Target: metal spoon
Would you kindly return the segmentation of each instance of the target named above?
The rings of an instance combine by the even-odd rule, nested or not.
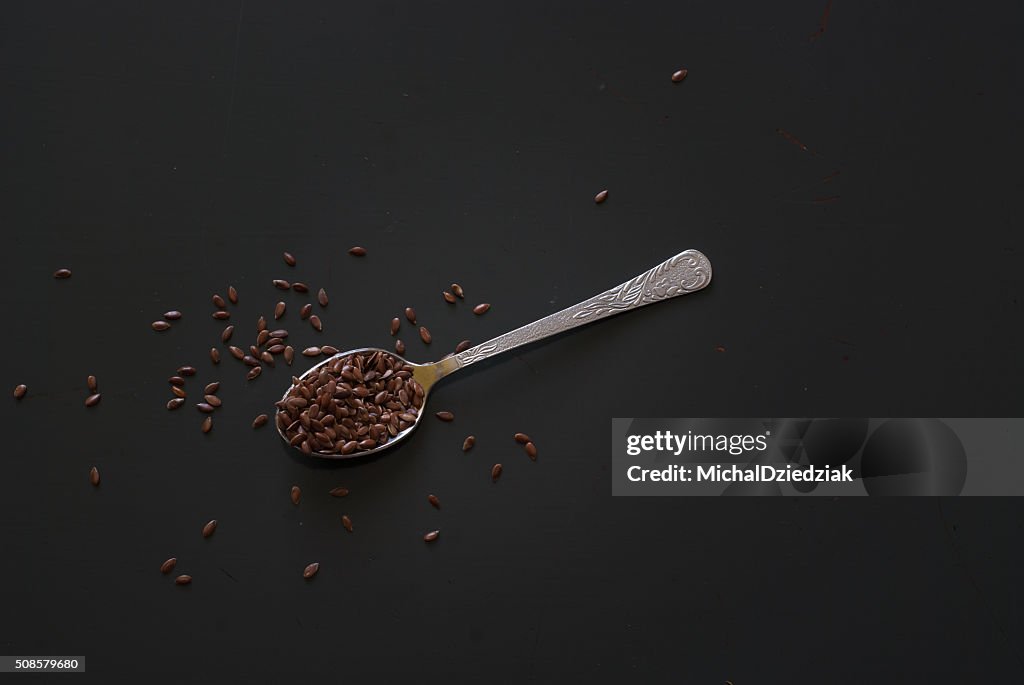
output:
[[[403,361],[412,372],[412,377],[425,389],[424,402],[413,424],[377,447],[344,455],[338,453],[312,452],[312,456],[331,459],[345,459],[368,456],[393,446],[409,436],[420,422],[429,392],[438,381],[452,373],[472,364],[521,346],[639,307],[701,290],[710,283],[712,275],[711,264],[703,253],[691,249],[683,252],[620,285],[565,309],[436,362],[421,364],[409,362],[393,352],[376,348],[361,348],[338,353],[318,363],[303,374],[300,381],[319,373],[322,367],[340,358],[359,352],[381,352]],[[274,421],[280,436],[289,442],[279,421]],[[282,402],[289,397],[290,388],[282,398]]]

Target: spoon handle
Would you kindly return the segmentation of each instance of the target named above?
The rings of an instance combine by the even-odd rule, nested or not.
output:
[[[622,284],[565,309],[475,346],[438,362],[439,377],[469,365],[507,351],[629,310],[703,289],[710,283],[712,275],[711,264],[704,254],[690,248]]]

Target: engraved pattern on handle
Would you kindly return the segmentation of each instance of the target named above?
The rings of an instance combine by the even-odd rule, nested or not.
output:
[[[712,270],[709,260],[698,250],[687,250],[622,284],[579,303],[464,351],[454,356],[457,365],[452,370],[466,366],[511,349],[632,309],[702,289],[711,282]]]

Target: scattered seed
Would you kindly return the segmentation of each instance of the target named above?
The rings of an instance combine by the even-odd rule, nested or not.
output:
[[[172,325],[166,321],[159,320],[151,323],[152,330],[159,332],[168,330]]]
[[[425,327],[419,327],[419,333],[422,340],[425,344],[430,344],[432,340],[432,337],[429,330]]]
[[[448,291],[443,291],[442,294],[443,297],[446,302],[454,304],[456,301],[456,296]]]
[[[90,470],[90,483],[94,486],[98,486],[100,482],[100,474],[97,467],[93,466]]]
[[[454,414],[449,411],[440,411],[436,412],[435,416],[439,419],[446,422],[450,422],[454,420]]]
[[[215,307],[222,309],[226,308],[226,303],[223,297],[218,294],[214,294],[212,297],[212,301]]]
[[[528,442],[524,447],[527,454],[531,460],[536,461],[537,455],[537,448],[533,442]]]
[[[529,436],[523,433],[516,433],[514,436],[514,440],[519,443],[524,445],[532,441]]]
[[[286,251],[287,252],[283,252],[283,258],[286,264],[293,267],[296,265],[296,260],[294,256],[290,253]]]
[[[289,336],[289,332],[284,329],[278,329],[271,331],[270,338],[277,338],[284,339]]]
[[[98,392],[88,396],[85,401],[85,407],[92,407],[96,405],[100,402],[101,396]]]
[[[305,356],[310,357],[320,356],[322,351],[320,347],[315,346],[311,346],[304,349],[301,353]]]
[[[604,202],[607,198],[608,194],[608,190],[602,190],[595,195],[594,200],[595,204],[600,204]]]
[[[166,407],[169,410],[174,410],[179,408],[185,403],[185,399],[180,397],[176,397],[168,401]]]
[[[220,384],[219,382],[211,382],[205,386],[204,390],[204,394],[215,394],[219,390]]]
[[[269,419],[268,414],[260,414],[253,420],[252,425],[253,429],[261,427],[267,423]]]
[[[329,495],[336,497],[346,497],[349,493],[349,489],[341,486],[339,486],[329,491]]]
[[[439,509],[441,507],[439,499],[433,494],[428,494],[428,501],[434,508]]]
[[[282,279],[274,279],[272,282],[275,287],[281,290],[288,290],[291,288],[291,284],[287,281]]]
[[[23,398],[27,392],[27,385],[23,384],[20,384],[15,387],[13,394],[14,398],[19,400]]]
[[[307,303],[300,309],[300,319],[304,320],[308,319],[312,312],[312,303]]]
[[[175,567],[177,562],[176,558],[173,557],[166,560],[161,564],[160,569],[161,574],[167,574],[171,572]]]
[[[195,367],[185,365],[187,366],[178,367],[177,373],[182,376],[188,376],[190,377],[196,375],[197,371]]]
[[[481,315],[485,313],[490,309],[491,305],[487,303],[477,304],[473,309],[473,313],[477,315]]]
[[[291,365],[294,357],[294,350],[292,346],[286,346],[283,353],[283,356],[286,362],[289,366]]]
[[[87,387],[90,393],[96,393],[98,387],[97,378],[93,375],[89,375],[87,378]]]
[[[329,303],[329,299],[325,289],[324,288],[320,288],[317,295],[319,303],[321,307],[327,307]]]
[[[332,356],[338,354],[339,350],[333,346],[328,345],[321,347],[321,353],[326,356]]]
[[[394,336],[398,331],[400,327],[400,320],[397,316],[391,320],[390,329],[391,335]]]
[[[230,312],[223,310],[219,310],[212,313],[212,317],[217,320],[226,320],[230,318]]]
[[[501,475],[503,469],[502,464],[498,463],[492,467],[491,476],[492,482],[496,482]]]
[[[168,378],[169,384],[173,386],[177,386],[181,387],[185,385],[185,379],[180,376],[172,376]]]
[[[257,334],[267,329],[267,323],[265,318],[261,315],[257,322]]]
[[[255,379],[261,374],[262,370],[262,366],[254,366],[248,373],[246,377],[250,381]]]
[[[353,531],[353,525],[351,520],[348,515],[342,515],[341,519],[343,527],[350,533],[354,532]]]
[[[307,284],[300,282],[293,282],[292,285],[292,289],[296,292],[305,293],[309,291],[309,287]]]
[[[237,291],[233,286],[229,286],[228,291],[228,297],[229,301],[233,304],[238,304],[238,295]]]
[[[406,349],[404,343],[400,339],[396,339],[395,348],[396,352],[400,355],[404,355]]]
[[[181,574],[175,580],[176,585],[189,585],[192,581],[192,576],[185,574]]]
[[[206,404],[214,408],[219,408],[222,404],[222,400],[214,394],[208,394],[204,395],[205,404]]]
[[[229,351],[234,358],[241,360],[245,358],[245,353],[242,349],[235,346],[229,346]]]
[[[451,290],[459,299],[464,299],[464,292],[462,287],[457,283],[453,283],[451,286]]]
[[[468,340],[463,340],[456,346],[455,351],[456,354],[463,352],[471,346],[471,342]]]
[[[678,83],[684,80],[688,74],[688,69],[680,69],[672,74],[671,79],[673,83]]]
[[[65,268],[61,268],[54,272],[53,276],[57,279],[66,279],[71,277],[72,273],[70,269]]]
[[[316,315],[312,315],[309,317],[309,321],[313,328],[319,332],[323,330],[323,326],[320,318]]]
[[[178,398],[182,398],[182,399],[186,397],[186,391],[180,387],[176,386],[172,386],[171,389],[172,393]]]
[[[197,409],[201,412],[208,413],[212,413],[215,409],[215,407],[209,403],[203,402],[196,405]]]
[[[280,301],[275,305],[274,316],[275,320],[281,318],[284,314],[286,310],[286,304]]]
[[[411,307],[407,307],[405,310],[405,315],[408,321],[413,324],[416,324],[416,314],[415,310]]]
[[[210,358],[213,364],[220,364],[220,352],[215,348],[210,348]]]
[[[203,526],[202,531],[202,536],[205,538],[209,538],[213,534],[217,527],[218,523],[216,519],[214,519],[209,521]]]
[[[308,580],[314,577],[317,573],[319,569],[319,562],[315,562],[307,565],[303,572],[303,577]]]
[[[251,367],[256,367],[260,365],[259,360],[253,355],[258,355],[259,353],[258,349],[251,345],[250,350],[251,354],[244,355],[242,359],[243,363]]]
[[[260,358],[263,362],[269,366],[275,366],[275,361],[273,355],[268,351],[263,351],[260,356]]]
[[[423,540],[428,543],[432,543],[438,539],[440,532],[439,530],[434,530],[424,535]]]
[[[349,253],[351,255],[361,257],[367,255],[367,251],[364,247],[358,246],[350,248]]]
[[[462,448],[463,452],[469,451],[475,444],[476,439],[474,435],[470,435],[464,440]]]
[[[182,313],[176,310],[172,310],[164,313],[163,316],[168,321],[178,320],[182,317]]]
[[[212,416],[207,416],[203,421],[201,425],[201,429],[204,434],[209,433],[212,429]]]
[[[222,331],[221,338],[222,342],[226,343],[230,340],[233,334],[234,329],[234,325],[229,325]]]
[[[298,505],[301,499],[301,490],[299,486],[292,485],[290,492],[290,497],[293,504]]]

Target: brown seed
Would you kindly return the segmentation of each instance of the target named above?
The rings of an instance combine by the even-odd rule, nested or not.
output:
[[[533,442],[528,442],[524,447],[527,454],[531,460],[536,461],[537,455],[537,448]]]
[[[20,399],[24,397],[27,392],[27,385],[23,384],[20,384],[15,387],[13,394],[15,399]]]
[[[246,356],[244,351],[242,349],[235,346],[229,346],[229,352],[237,359],[242,360]]]
[[[319,304],[323,307],[327,307],[329,302],[328,296],[324,288],[320,288],[317,295]]]
[[[349,489],[339,486],[329,491],[329,495],[336,497],[346,497],[349,493]]]
[[[216,365],[220,363],[220,352],[215,348],[210,348],[210,358],[212,363]]]
[[[281,290],[288,290],[291,288],[291,284],[287,281],[282,279],[273,279],[273,285],[277,288]]]
[[[100,482],[100,475],[97,467],[93,466],[90,470],[90,483],[94,486],[98,486]]]
[[[92,407],[96,405],[100,402],[101,396],[98,392],[94,394],[90,395],[86,398],[85,403],[85,407]]]
[[[303,572],[303,577],[306,579],[310,579],[314,577],[317,573],[319,569],[319,563],[315,562],[307,565]]]
[[[391,320],[390,328],[390,332],[393,337],[398,331],[400,327],[400,320],[397,316]]]
[[[173,376],[168,378],[169,384],[173,386],[177,386],[181,387],[185,385],[185,379],[180,376]]]
[[[204,397],[205,403],[214,408],[222,407],[222,400],[214,394],[206,394]]]
[[[608,194],[608,190],[602,190],[595,195],[594,200],[595,204],[600,204],[604,202],[607,198]]]
[[[290,492],[290,497],[293,504],[298,505],[301,499],[301,490],[299,486],[292,485]]]
[[[268,347],[267,351],[273,354],[279,354],[283,352],[286,348],[283,344],[275,344]]]
[[[454,414],[449,411],[440,411],[436,412],[435,416],[439,419],[446,422],[450,422],[454,420]]]
[[[219,390],[220,382],[211,382],[205,386],[204,390],[204,394],[215,394]]]
[[[202,536],[205,538],[209,538],[213,534],[217,527],[218,523],[216,519],[214,519],[209,521],[203,526],[202,531]]]
[[[323,329],[322,323],[320,319],[317,315],[312,315],[309,317],[309,321],[313,328],[318,331],[322,331]]]
[[[399,355],[403,355],[406,350],[404,343],[400,339],[396,339],[395,346],[396,351]]]
[[[424,535],[423,540],[428,543],[432,543],[438,539],[440,532],[439,530],[434,530]]]
[[[673,83],[678,83],[684,80],[688,74],[688,69],[680,69],[672,74],[671,79]]]
[[[183,574],[176,577],[175,582],[178,585],[189,585],[192,581],[192,576],[185,574]]]
[[[327,345],[320,348],[323,355],[328,356],[332,356],[338,354],[339,350],[336,347]]]
[[[435,508],[440,509],[440,502],[438,498],[433,494],[429,494],[427,499],[430,504]]]
[[[456,354],[463,352],[471,346],[471,342],[468,340],[463,340],[456,346],[455,351]]]
[[[274,316],[275,319],[280,319],[284,314],[286,310],[286,304],[280,301],[275,305]]]
[[[213,312],[212,317],[217,320],[226,320],[230,318],[230,313],[224,310],[220,310]]]
[[[260,358],[263,362],[269,366],[275,366],[275,362],[272,354],[268,351],[263,351],[260,356]]]
[[[469,451],[474,446],[476,440],[474,435],[469,435],[464,441],[462,448],[463,452]]]
[[[532,441],[529,436],[523,433],[516,433],[514,436],[514,440],[519,443],[524,445]]]
[[[186,394],[185,390],[177,386],[172,386],[171,389],[172,393],[178,398],[185,398]]]
[[[430,344],[432,340],[432,336],[427,328],[421,326],[419,329],[419,333],[422,341],[426,344]]]
[[[322,351],[320,347],[315,346],[311,346],[304,349],[301,353],[305,356],[310,357],[320,356]]]
[[[293,267],[296,265],[296,260],[294,256],[290,253],[286,251],[287,252],[283,252],[283,258],[286,264]]]
[[[54,272],[53,277],[59,279],[64,279],[69,278],[72,274],[71,270],[66,268],[61,268]]]
[[[160,569],[161,574],[168,574],[175,568],[177,559],[173,557],[166,560],[161,564]]]
[[[257,334],[267,329],[267,323],[265,318],[261,315],[257,322]]]
[[[222,309],[226,308],[226,303],[223,297],[218,294],[214,294],[212,297],[212,301],[215,307]]]
[[[443,291],[442,294],[443,297],[446,302],[454,304],[456,301],[455,295],[448,291]]]
[[[283,356],[286,362],[289,366],[291,365],[294,357],[294,350],[292,346],[286,346],[283,353]]]
[[[180,397],[176,397],[168,401],[166,407],[169,410],[174,410],[179,408],[185,403],[185,399]]]
[[[212,429],[212,416],[208,415],[203,421],[201,425],[201,429],[204,434],[209,433]]]
[[[182,366],[177,369],[177,373],[182,376],[192,376],[196,375],[197,371],[195,367],[189,366]]]
[[[309,291],[309,287],[307,284],[300,282],[293,282],[292,285],[292,289],[297,292],[305,293]]]
[[[237,291],[233,286],[229,286],[228,291],[228,297],[229,301],[233,304],[237,304],[238,300],[238,295]]]
[[[300,319],[304,320],[308,319],[311,314],[312,310],[312,303],[307,303],[300,309]]]
[[[473,313],[477,315],[481,315],[485,313],[489,310],[491,305],[487,303],[477,304],[473,309]]]
[[[502,464],[498,463],[492,467],[491,475],[492,482],[496,482],[501,474],[503,469]]]
[[[151,323],[152,330],[159,332],[168,330],[172,325],[166,321],[159,320]]]
[[[288,337],[289,333],[286,329],[277,329],[270,332],[271,338],[277,338],[284,339]]]
[[[258,360],[254,355],[248,354],[250,355],[244,355],[242,359],[243,363],[251,367],[256,367],[260,365]],[[252,346],[250,351],[254,353],[258,354],[258,350],[253,346]]]
[[[93,375],[89,375],[87,378],[87,386],[88,390],[92,393],[96,392],[98,388],[97,378]]]
[[[182,316],[182,312],[175,310],[164,312],[163,317],[167,320],[171,321],[174,320],[179,320]]]
[[[199,403],[196,405],[197,409],[201,412],[207,413],[211,413],[216,409],[213,405],[203,402],[205,403]]]
[[[348,515],[342,515],[341,519],[343,527],[349,532],[353,532],[353,525],[351,520]]]
[[[267,423],[269,419],[268,414],[261,414],[256,417],[252,423],[253,429],[261,427]]]
[[[354,246],[348,251],[350,255],[361,257],[367,255],[367,251],[364,247]]]
[[[254,366],[248,373],[246,377],[250,381],[255,379],[261,374],[262,370],[262,366]]]
[[[407,319],[410,323],[415,324],[416,322],[416,315],[415,310],[411,307],[406,307],[405,310],[405,315]]]
[[[464,292],[462,287],[457,283],[453,283],[451,286],[451,290],[459,299],[464,299]]]
[[[234,329],[234,325],[228,325],[222,332],[221,336],[222,342],[226,343],[231,339]]]

